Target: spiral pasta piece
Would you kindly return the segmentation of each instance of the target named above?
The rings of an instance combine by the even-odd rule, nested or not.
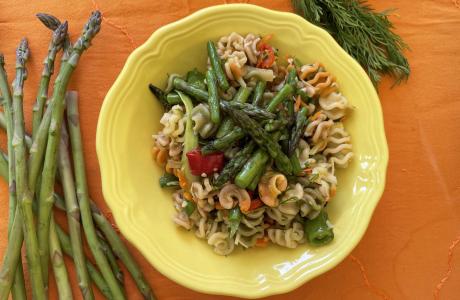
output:
[[[233,239],[229,237],[229,233],[227,232],[215,232],[209,236],[208,243],[210,245],[214,247],[214,252],[220,255],[227,255],[229,254],[233,251],[234,247],[234,243]]]
[[[350,136],[345,130],[342,123],[341,122],[335,123],[330,132],[328,139],[328,143],[326,148],[323,153],[324,155],[329,156],[329,161],[334,169],[336,167],[342,168],[346,168],[351,160],[353,156],[351,140]]]
[[[182,106],[178,105],[174,105],[169,112],[165,113],[160,120],[160,123],[164,125],[162,133],[173,138],[175,138],[183,135],[185,131],[185,119],[183,110]]]
[[[239,188],[239,187],[234,184],[227,184],[223,186],[223,187],[220,191],[218,196],[219,200],[219,202],[223,208],[227,209],[231,209],[232,208],[238,203],[241,208],[242,203],[248,203],[249,201],[249,206],[251,200],[249,195],[247,191],[244,189]]]
[[[321,193],[318,188],[304,188],[304,194],[302,198],[299,202],[300,208],[300,215],[309,219],[313,219],[319,214],[321,210],[324,206],[326,202],[325,199]]]
[[[299,243],[305,243],[304,232],[303,228],[302,223],[294,222],[291,228],[285,230],[281,229],[267,229],[268,236],[271,242],[280,246],[290,248],[296,248]]]
[[[328,95],[319,97],[319,104],[322,109],[329,119],[335,120],[339,119],[345,116],[348,105],[349,107],[347,98],[340,93],[336,92],[333,92]]]
[[[194,121],[194,125],[193,129],[195,133],[199,134],[203,138],[207,138],[214,133],[217,128],[216,124],[211,121],[210,111],[208,105],[204,104],[199,104],[192,109],[192,120]]]
[[[257,44],[260,40],[260,36],[250,33],[245,36],[243,43],[244,47],[244,50],[249,61],[251,65],[255,65],[256,64],[258,60],[258,56],[261,52],[257,50]]]
[[[258,188],[259,194],[261,201],[265,203],[268,206],[273,207],[278,205],[279,201],[277,197],[286,190],[287,186],[287,178],[281,173],[271,171],[267,171],[262,177],[259,183]]]
[[[244,40],[243,36],[242,36],[237,33],[233,32],[226,36],[221,37],[217,43],[217,51],[221,59],[226,59],[235,51],[244,51]]]

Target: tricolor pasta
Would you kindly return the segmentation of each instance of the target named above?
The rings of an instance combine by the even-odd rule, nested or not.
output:
[[[176,212],[172,219],[175,224],[193,232],[197,238],[206,240],[216,254],[228,255],[238,248],[264,247],[271,243],[285,248],[295,248],[304,243],[322,245],[331,241],[334,237],[332,226],[325,211],[327,203],[333,200],[339,185],[335,172],[337,168],[347,168],[352,161],[353,153],[351,138],[343,122],[351,107],[347,98],[341,93],[335,77],[325,66],[317,62],[302,64],[295,57],[280,58],[277,49],[270,44],[271,36],[262,36],[252,33],[242,35],[234,32],[207,44],[208,57],[206,74],[194,69],[184,75],[170,74],[164,90],[152,85],[150,89],[166,110],[160,121],[162,129],[153,136],[152,158],[166,173],[159,181],[162,187],[175,189],[171,199]]]

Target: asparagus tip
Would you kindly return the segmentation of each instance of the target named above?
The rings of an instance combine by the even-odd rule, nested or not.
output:
[[[29,54],[29,51],[28,42],[26,38],[22,38],[16,51],[17,63],[18,64],[23,65],[28,58]]]
[[[67,35],[68,28],[68,24],[66,20],[65,22],[59,25],[53,33],[53,43],[60,46],[62,45]]]
[[[37,13],[36,16],[46,27],[52,30],[56,30],[61,23],[59,20],[59,19],[52,15],[45,13]]]

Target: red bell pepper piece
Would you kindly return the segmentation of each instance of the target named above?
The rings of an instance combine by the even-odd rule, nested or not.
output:
[[[224,166],[224,153],[220,152],[213,153],[208,155],[203,155],[200,149],[198,148],[193,150],[186,153],[191,171],[192,174],[196,176],[200,176],[204,173],[207,175],[211,175],[216,172],[218,172],[222,170]]]

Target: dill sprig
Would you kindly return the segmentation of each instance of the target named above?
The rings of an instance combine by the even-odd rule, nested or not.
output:
[[[347,52],[356,59],[367,72],[374,85],[377,86],[380,80],[382,75],[389,75],[394,78],[396,84],[407,79],[410,73],[410,67],[407,59],[402,53],[404,49],[409,49],[400,36],[393,32],[394,26],[388,18],[389,10],[378,12],[374,11],[365,1],[357,0],[292,0],[292,4],[297,14],[314,24],[319,26],[327,30],[343,48]]]

